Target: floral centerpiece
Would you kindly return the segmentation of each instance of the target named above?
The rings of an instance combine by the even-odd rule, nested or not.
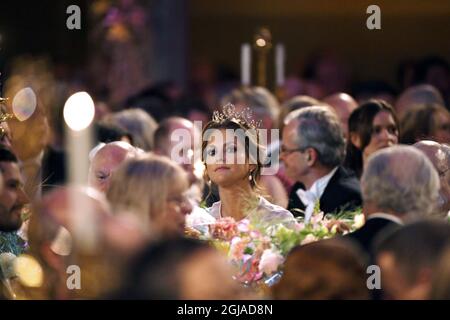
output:
[[[305,223],[301,217],[297,219],[294,227],[287,227],[281,223],[272,225],[267,228],[261,228],[256,224],[252,223],[250,219],[245,219],[237,221],[229,217],[223,218],[209,224],[206,233],[204,227],[202,232],[189,228],[188,235],[195,238],[209,241],[215,247],[226,254],[230,262],[235,269],[235,279],[246,286],[264,285],[271,286],[279,279],[286,256],[293,247],[322,239],[330,238],[336,235],[350,232],[360,227],[364,222],[364,217],[360,209],[355,211],[347,211],[332,215],[326,215],[322,212],[316,210],[309,222]]]

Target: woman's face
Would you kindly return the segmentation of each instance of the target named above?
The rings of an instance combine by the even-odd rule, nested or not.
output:
[[[398,143],[398,129],[395,123],[393,116],[389,112],[385,111],[381,111],[374,117],[372,125],[372,132],[371,139],[369,143],[365,148],[363,152],[366,158],[370,155],[378,150],[394,145]]]
[[[164,235],[179,234],[183,234],[185,227],[185,216],[191,213],[192,209],[191,203],[187,197],[186,194],[188,187],[187,181],[174,181],[174,182],[168,193],[165,206],[165,214],[159,214],[157,219],[156,224]]]
[[[230,129],[227,135],[225,129],[219,129],[210,138],[204,151],[207,173],[212,182],[222,187],[232,186],[247,181],[250,173],[250,169],[255,169],[257,165],[250,165],[246,158],[245,146],[232,132]]]
[[[444,143],[449,144],[450,142],[450,117],[448,113],[446,112],[437,112],[434,116],[435,126],[433,129],[432,139],[437,142],[440,143]]]

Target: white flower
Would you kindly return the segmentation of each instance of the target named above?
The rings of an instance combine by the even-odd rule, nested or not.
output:
[[[353,228],[357,229],[361,228],[364,224],[365,223],[365,219],[364,214],[357,214],[359,215],[355,215],[354,219]]]
[[[215,218],[210,215],[207,211],[197,206],[194,206],[193,211],[185,217],[186,221],[186,226],[195,229],[199,231],[203,234],[207,234],[209,229],[208,230],[208,226],[215,223]]]
[[[259,271],[263,272],[267,275],[269,275],[277,271],[280,265],[284,262],[284,258],[283,257],[280,253],[275,251],[271,249],[266,249],[263,253],[260,260],[258,268],[259,268]]]

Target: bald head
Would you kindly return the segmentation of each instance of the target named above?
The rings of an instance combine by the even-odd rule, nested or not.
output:
[[[442,96],[438,90],[434,86],[427,84],[422,84],[420,85],[412,86],[403,92],[398,99],[395,105],[395,108],[399,117],[402,118],[414,105],[423,104],[434,104],[445,105],[444,100]]]
[[[348,133],[348,120],[351,114],[358,106],[357,102],[349,95],[345,93],[337,93],[327,97],[323,99],[323,102],[329,105],[334,109],[338,116],[341,122],[341,125],[344,131],[346,137]]]
[[[449,166],[449,157],[443,148],[442,145],[434,141],[428,140],[424,140],[418,142],[412,145],[424,153],[438,171],[438,172],[445,168]]]
[[[439,178],[437,173],[432,164],[424,154],[412,146],[393,146],[376,152],[369,159],[365,168],[361,181],[364,202],[365,206],[369,204],[379,211],[398,215],[402,217],[419,216],[430,214],[433,208],[432,204],[436,203],[438,196],[439,186]]]
[[[440,181],[439,202],[439,208],[442,214],[446,215],[450,210],[450,147],[446,145],[440,144],[434,141],[424,140],[412,145],[423,152],[432,163],[439,175]]]
[[[94,149],[91,155],[91,161],[89,171],[89,185],[101,192],[105,193],[109,187],[110,180],[111,176],[116,170],[122,162],[123,162],[128,158],[136,156],[140,150],[123,141],[116,141],[102,145]]]
[[[294,97],[287,101],[283,104],[283,108],[289,112],[298,109],[311,106],[319,105],[323,104],[320,101],[312,97],[305,95],[299,95]]]

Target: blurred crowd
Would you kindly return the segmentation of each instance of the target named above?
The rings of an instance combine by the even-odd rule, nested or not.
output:
[[[0,123],[0,259],[2,286],[0,296],[5,299],[418,299],[450,299],[450,66],[441,57],[427,57],[402,64],[397,71],[398,85],[393,87],[383,81],[355,82],[348,67],[334,54],[324,52],[311,58],[300,73],[290,75],[274,95],[268,88],[253,86],[242,87],[233,72],[202,61],[194,63],[188,87],[184,88],[171,81],[153,84],[119,102],[117,94],[97,85],[93,91],[83,78],[71,78],[44,59],[20,58],[12,65],[4,84]],[[185,237],[185,228],[194,220],[210,221],[225,216],[242,219],[245,206],[253,199],[268,212],[266,221],[269,225],[274,217],[288,225],[295,216],[310,219],[316,205],[326,214],[362,208],[366,223],[353,233],[296,247],[287,256],[281,279],[261,296],[233,280],[232,268],[221,253],[206,243]],[[259,129],[278,129],[279,139],[270,139],[262,146],[280,165],[275,175],[261,175],[262,163],[224,166],[222,162],[206,164],[205,157],[195,158],[195,150],[199,148],[208,157],[215,157],[218,148],[205,135],[205,128],[226,129],[253,128],[249,120],[235,121],[247,107]],[[64,102],[76,91],[88,91],[95,101],[94,142],[89,157],[88,186],[75,187],[68,184],[68,154],[63,113]],[[377,266],[381,271],[380,287],[373,291],[368,284],[368,266]],[[14,104],[17,93],[24,88],[31,88],[36,103]],[[193,138],[181,145],[171,134],[182,129]],[[214,112],[232,104],[234,113],[215,120]],[[224,144],[224,153],[236,153]]]

